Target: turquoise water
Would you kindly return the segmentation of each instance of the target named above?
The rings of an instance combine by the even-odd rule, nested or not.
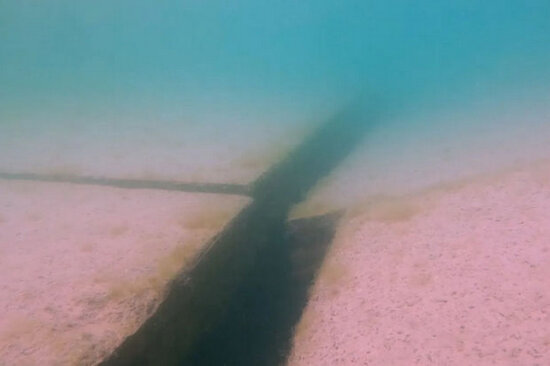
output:
[[[410,100],[424,94],[442,92],[479,81],[514,82],[548,78],[550,55],[550,4],[546,1],[480,1],[458,2],[426,1],[279,1],[275,2],[257,1],[109,1],[79,2],[61,0],[45,2],[3,0],[0,4],[0,79],[3,99],[52,98],[89,98],[88,101],[145,96],[152,98],[185,95],[200,95],[206,98],[234,92],[249,97],[256,94],[339,95],[366,89]]]
[[[51,121],[94,124],[104,129],[123,120],[136,125],[142,123],[169,129],[191,114],[197,123],[247,123],[266,124],[289,123],[315,116],[314,110],[329,110],[359,93],[376,94],[389,112],[428,110],[446,104],[457,110],[466,99],[492,97],[525,89],[524,95],[531,95],[550,81],[550,3],[544,0],[524,1],[299,1],[121,1],[78,2],[61,0],[43,2],[0,0],[0,116],[2,124],[23,122],[38,126]]]

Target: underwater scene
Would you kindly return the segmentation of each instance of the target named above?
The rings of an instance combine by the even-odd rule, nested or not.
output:
[[[129,365],[543,365],[550,364],[550,87],[550,1],[518,1],[352,0],[254,1],[188,0],[134,1],[0,0],[0,366]]]

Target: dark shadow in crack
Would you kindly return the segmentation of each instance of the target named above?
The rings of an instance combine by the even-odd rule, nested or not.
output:
[[[225,310],[225,315],[219,323],[207,332],[188,357],[181,361],[180,365],[202,366],[206,365],[251,366],[255,365],[276,366],[284,363],[291,347],[293,331],[308,300],[308,291],[322,262],[328,247],[332,240],[339,217],[337,213],[291,221],[279,235],[273,236],[248,277],[238,289]]]
[[[100,177],[78,176],[55,174],[14,173],[6,172],[0,172],[0,179],[11,180],[23,180],[41,182],[47,182],[66,183],[84,185],[91,185],[112,187],[128,189],[147,189],[189,192],[226,194],[250,196],[250,190],[248,185],[216,183],[195,183],[172,181],[144,180],[128,179],[120,179]]]

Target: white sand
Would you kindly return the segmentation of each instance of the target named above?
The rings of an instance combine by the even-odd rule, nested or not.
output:
[[[342,223],[336,240],[322,269],[299,327],[289,366],[312,365],[546,365],[550,364],[550,191],[550,162],[544,162],[528,168],[472,181],[461,185],[437,187],[417,195],[374,203],[360,211],[353,212]]]
[[[144,190],[127,190],[63,184],[0,181],[0,313],[0,365],[83,365],[92,364],[112,351],[124,338],[132,333],[156,308],[163,296],[163,288],[174,275],[215,233],[247,204],[248,199],[243,197]]]

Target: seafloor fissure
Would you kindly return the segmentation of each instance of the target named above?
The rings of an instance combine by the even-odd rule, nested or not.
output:
[[[43,182],[68,183],[82,185],[90,185],[111,187],[129,189],[149,189],[171,191],[224,194],[246,195],[250,195],[250,188],[246,185],[222,183],[198,183],[171,181],[128,179],[120,179],[100,177],[77,176],[53,174],[17,173],[0,171],[0,179],[9,180],[21,180]]]
[[[254,201],[217,235],[197,259],[174,279],[164,300],[153,315],[109,357],[101,365],[105,366],[138,365],[277,365],[284,361],[288,351],[292,330],[305,304],[307,289],[333,235],[337,214],[309,219],[287,222],[288,213],[291,207],[304,198],[306,193],[344,159],[360,141],[375,117],[363,109],[348,108],[327,121],[302,144],[253,184],[250,191]]]
[[[260,253],[248,277],[235,292],[225,310],[225,315],[200,340],[190,353],[180,361],[180,365],[282,365],[290,351],[294,325],[299,321],[301,313],[307,302],[307,291],[333,237],[339,216],[335,213],[321,216],[290,221],[280,230],[273,233],[264,252]]]

